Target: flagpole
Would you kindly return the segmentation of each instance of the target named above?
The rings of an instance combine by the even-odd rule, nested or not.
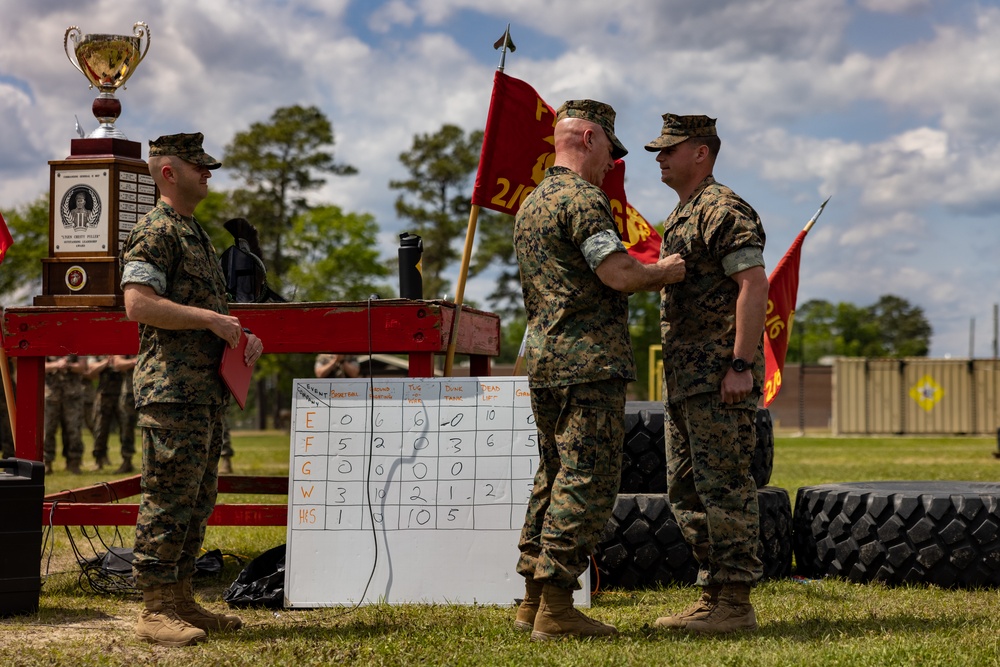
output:
[[[14,444],[16,453],[16,408],[13,391],[13,385],[9,369],[8,358],[2,344],[0,344],[0,364],[4,391],[11,431],[12,441]]]
[[[524,374],[525,347],[526,349],[528,331],[526,325],[526,328],[518,354],[513,373],[514,376],[519,376]]]
[[[817,211],[813,216],[806,224],[802,232],[808,233],[812,227],[818,219],[823,211],[825,207],[832,197],[832,194],[823,202]]]
[[[463,304],[466,279],[471,261],[472,249],[480,208],[478,204],[473,204],[471,208],[462,258],[459,278],[456,285],[455,306],[455,312],[450,334],[443,373],[445,377],[451,376],[452,372],[457,345],[457,336],[459,329],[459,322]],[[505,65],[505,57],[508,45],[512,53],[516,48],[510,38],[510,24],[508,23],[504,34],[493,47],[501,50],[500,62],[497,69],[502,72]]]

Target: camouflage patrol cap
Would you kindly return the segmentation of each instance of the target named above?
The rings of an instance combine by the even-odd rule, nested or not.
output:
[[[205,152],[202,146],[203,134],[199,133],[184,133],[161,136],[155,140],[149,140],[149,156],[176,156],[193,164],[206,167],[211,170],[221,167],[221,163]]]
[[[703,115],[678,115],[667,113],[662,115],[663,124],[660,136],[645,145],[646,150],[654,152],[680,143],[692,137],[709,136],[716,136],[716,119]]]
[[[612,155],[614,159],[623,158],[628,152],[623,145],[614,134],[614,123],[616,115],[614,109],[608,104],[592,100],[569,100],[559,107],[556,114],[556,122],[566,118],[580,118],[600,125],[605,131],[613,146]]]

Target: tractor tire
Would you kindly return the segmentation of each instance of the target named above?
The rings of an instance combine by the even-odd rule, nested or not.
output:
[[[772,418],[768,409],[764,408],[758,408],[756,418],[756,444],[750,468],[751,475],[759,489],[768,485],[772,476],[774,452],[774,435]]]
[[[664,432],[664,410],[662,402],[652,401],[641,402],[631,401],[626,404],[625,421],[625,439],[623,445],[622,471],[619,493],[626,494],[661,494],[667,492]]]
[[[601,587],[634,589],[649,588],[673,583],[688,585],[695,584],[699,566],[682,535],[665,494],[619,494],[594,554]],[[784,578],[790,574],[792,562],[791,534],[792,518],[788,493],[784,488],[768,487],[757,490],[760,512],[760,541],[758,553],[764,565],[764,579]]]
[[[664,435],[663,403],[652,401],[631,401],[626,404],[625,427],[626,432],[623,449],[622,471],[619,494],[653,494],[666,492],[666,455]],[[774,448],[773,424],[769,411],[765,409],[758,409],[756,419],[756,444],[750,470],[758,488],[764,488],[770,481],[773,466]]]
[[[946,588],[1000,586],[1000,484],[983,482],[913,481],[878,481],[818,485],[799,488],[793,524],[793,541],[798,573],[810,577],[836,576],[857,582],[881,581],[890,584],[932,584]]]
[[[789,494],[784,488],[767,486],[758,489],[759,521],[759,546],[758,555],[763,564],[763,580],[787,578],[791,575],[793,550],[792,541],[793,520]]]

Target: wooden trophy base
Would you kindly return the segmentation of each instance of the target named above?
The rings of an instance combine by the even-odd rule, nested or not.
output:
[[[119,274],[117,257],[58,257],[60,258],[42,258],[43,272],[43,295],[35,296],[33,303],[38,306],[124,306],[123,298],[116,286]]]
[[[71,140],[71,154],[68,159],[80,158],[111,157],[127,158],[141,161],[141,144],[132,140],[113,138],[79,138]]]

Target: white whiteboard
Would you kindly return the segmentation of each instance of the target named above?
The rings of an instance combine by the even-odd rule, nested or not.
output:
[[[285,607],[308,607],[378,603],[510,604],[524,593],[524,579],[514,571],[519,555],[517,545],[538,462],[537,438],[526,377],[471,378],[339,379],[298,379],[293,387],[285,588]],[[590,606],[589,570],[581,578],[575,604]]]

